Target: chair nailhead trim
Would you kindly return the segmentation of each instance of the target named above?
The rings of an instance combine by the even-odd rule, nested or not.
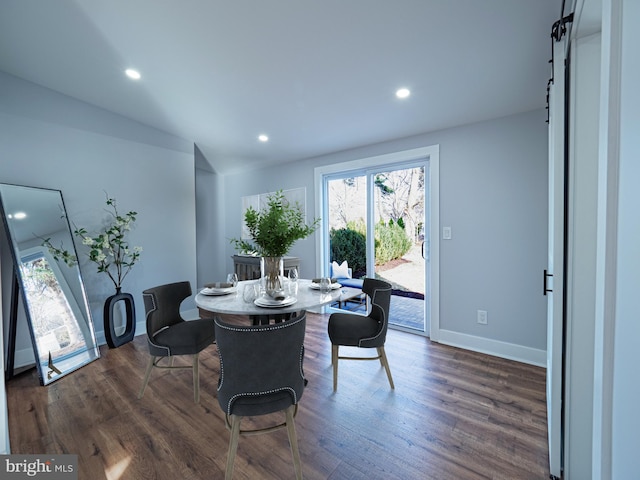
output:
[[[168,347],[154,343],[154,337],[156,334],[161,332],[164,328],[150,335],[147,332],[147,336],[149,343],[158,348],[163,349],[167,351],[167,356],[171,356],[171,351]],[[143,295],[143,297],[150,297],[153,305],[153,308],[149,310],[146,314],[145,319],[146,324],[148,324],[148,318],[151,313],[157,310],[157,304],[156,299],[154,294],[148,293]],[[167,328],[169,327],[164,327]]]
[[[360,339],[358,342],[358,347],[361,347],[361,342],[364,341],[374,340],[375,338],[379,337],[384,329],[384,327],[387,321],[385,313],[383,309],[383,324],[381,329],[380,327],[378,334],[372,337],[364,338]],[[372,304],[378,305],[379,306],[375,301],[375,297],[378,291],[388,291],[392,289],[390,288],[380,289],[380,288],[374,290],[372,298]]]
[[[233,327],[219,323],[219,319],[215,318],[215,324],[224,329],[237,332],[245,332],[252,333],[258,331],[270,331],[285,328],[298,323],[302,320],[303,316],[300,317],[300,318],[292,322],[272,325],[268,325],[256,328],[246,329]],[[294,404],[297,404],[297,396],[295,390],[291,387],[284,387],[279,389],[262,392],[250,392],[234,395],[228,403],[227,410],[227,414],[231,416],[231,407],[233,402],[237,397],[246,396],[256,396],[263,395],[280,391],[287,390],[292,393],[294,400]],[[218,349],[218,353],[220,364],[220,380],[217,390],[220,391],[224,381],[224,364],[222,355]],[[304,345],[301,346],[299,366],[301,376],[304,380],[303,367]]]
[[[275,393],[282,391],[289,391],[292,393],[294,400],[293,404],[297,404],[297,396],[294,389],[291,387],[282,387],[282,388],[261,392],[252,392],[240,393],[235,395],[229,400],[227,410],[227,414],[229,415],[233,414],[231,412],[232,403],[239,397],[250,396],[257,396]]]
[[[237,332],[247,332],[252,333],[258,331],[270,331],[285,328],[298,323],[302,320],[302,316],[294,321],[290,322],[283,322],[278,324],[261,326],[259,327],[253,327],[250,329],[239,328],[219,323],[217,318],[215,321],[216,325],[224,329]]]

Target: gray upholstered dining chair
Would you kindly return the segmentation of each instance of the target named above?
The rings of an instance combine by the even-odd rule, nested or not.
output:
[[[267,325],[233,325],[224,323],[219,319],[215,319],[216,339],[220,360],[220,374],[217,391],[219,404],[225,415],[225,423],[231,433],[226,468],[225,480],[232,478],[239,436],[266,433],[283,428],[287,429],[297,479],[302,479],[302,471],[294,420],[306,382],[303,371],[304,341],[307,314],[303,312],[284,322]],[[278,419],[269,420],[266,427],[244,430],[239,429],[242,417],[266,415],[282,411],[286,414],[284,422],[277,423]]]
[[[332,347],[333,385],[333,390],[337,391],[338,367],[338,360],[378,360],[385,369],[391,388],[395,389],[384,347],[387,331],[390,306],[390,300],[392,287],[389,283],[379,279],[365,278],[363,283],[362,290],[368,297],[370,305],[370,311],[367,316],[355,313],[331,313],[328,323],[328,332]],[[356,357],[339,355],[339,346],[351,346],[365,348],[376,348],[378,356]]]
[[[183,319],[180,313],[180,304],[193,293],[189,281],[183,281],[154,287],[143,291],[143,297],[146,314],[147,343],[151,357],[148,363],[143,382],[138,398],[143,396],[153,368],[176,369],[192,368],[193,372],[194,402],[199,403],[199,353],[215,341],[215,327],[212,319],[200,319],[187,321]],[[173,366],[173,357],[182,355],[193,355],[192,366]],[[160,364],[164,359],[166,364]]]

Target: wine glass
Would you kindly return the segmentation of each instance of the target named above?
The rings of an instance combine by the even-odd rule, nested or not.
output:
[[[287,287],[289,294],[294,297],[297,297],[298,293],[298,271],[296,267],[292,267],[288,272],[288,277],[289,281]]]
[[[229,273],[227,276],[227,283],[230,283],[234,288],[237,286],[238,282],[238,277],[236,273]]]
[[[321,293],[326,294],[330,292],[331,290],[331,279],[328,277],[322,277],[319,282],[320,290]]]
[[[298,278],[299,278],[298,271],[296,267],[293,267],[289,269],[288,274],[289,281],[294,283],[297,282]]]
[[[243,294],[243,299],[245,303],[253,303],[256,298],[258,298],[259,288],[259,284],[257,289],[255,288],[257,284],[246,283],[244,287]]]

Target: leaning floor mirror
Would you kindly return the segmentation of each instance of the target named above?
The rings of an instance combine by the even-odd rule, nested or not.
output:
[[[36,365],[42,386],[50,383],[98,358],[99,354],[94,328],[78,263],[70,225],[68,221],[61,191],[6,184],[0,184],[0,205],[9,245],[12,251],[16,281],[15,285],[20,291],[33,346]],[[17,323],[18,309],[12,305],[10,322]],[[56,249],[72,252],[70,256],[62,257],[56,253]],[[8,355],[15,355],[15,345],[8,347]]]

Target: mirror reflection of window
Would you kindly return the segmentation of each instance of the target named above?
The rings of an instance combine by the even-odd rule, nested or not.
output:
[[[19,280],[21,298],[31,335],[37,367],[41,383],[45,385],[100,357],[89,307],[79,267],[76,260],[77,255],[61,191],[0,183],[0,206],[14,265],[2,268],[13,268]],[[73,259],[55,258],[51,246],[72,252]],[[11,316],[10,322],[23,322],[16,311]],[[15,355],[15,345],[8,347],[8,356]],[[3,296],[8,297],[10,288],[3,285]],[[13,365],[19,367],[27,365]]]
[[[69,301],[74,301],[73,297],[68,297],[65,293],[69,288],[63,276],[56,274],[57,266],[48,259],[48,255],[41,251],[23,258],[21,267],[26,296],[29,300],[29,307],[33,317],[33,327],[38,344],[41,363],[47,363],[51,354],[54,361],[79,352],[85,350],[86,340],[80,328],[79,323]]]

